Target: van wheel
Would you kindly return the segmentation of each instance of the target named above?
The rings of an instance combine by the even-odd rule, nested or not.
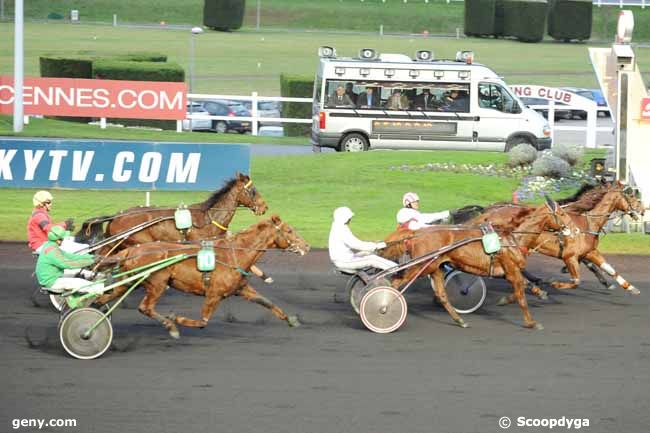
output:
[[[350,133],[344,137],[340,144],[340,151],[345,152],[358,152],[367,151],[369,146],[367,139],[362,135],[358,133]]]
[[[513,139],[509,140],[506,144],[504,151],[505,152],[509,152],[515,147],[520,144],[528,144],[532,145],[532,143],[527,139],[523,137],[514,137]]]

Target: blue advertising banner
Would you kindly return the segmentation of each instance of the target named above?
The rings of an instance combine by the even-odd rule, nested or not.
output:
[[[244,144],[225,144],[73,140],[39,139],[0,139],[0,187],[25,188],[117,189],[166,190],[214,190],[238,171],[247,175],[250,171],[250,147]]]

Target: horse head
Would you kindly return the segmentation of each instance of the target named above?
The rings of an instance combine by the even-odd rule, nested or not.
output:
[[[257,216],[263,215],[268,209],[268,207],[264,199],[254,186],[252,181],[248,175],[237,173],[237,184],[242,187],[237,197],[237,205],[244,206],[250,209]]]
[[[638,220],[644,213],[644,207],[638,196],[631,187],[618,182],[615,188],[611,189],[603,198],[602,202],[609,206],[609,209],[619,211],[630,215],[634,220]]]
[[[278,215],[273,215],[269,220],[275,229],[274,238],[274,245],[278,248],[282,249],[301,255],[305,255],[310,249],[309,245],[292,227],[281,220]]]

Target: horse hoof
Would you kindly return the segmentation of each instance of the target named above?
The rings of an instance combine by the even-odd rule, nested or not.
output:
[[[288,316],[287,321],[290,327],[297,327],[301,326],[301,322],[299,320],[297,316],[293,315],[292,316]]]
[[[503,306],[509,304],[507,296],[502,296],[504,297],[499,298],[496,305],[499,306]]]
[[[540,323],[536,323],[533,328],[536,330],[544,330],[544,326]]]
[[[180,338],[180,334],[178,330],[179,329],[170,329],[169,331],[169,335],[174,339],[178,339]]]
[[[468,328],[469,326],[468,322],[467,324],[461,317],[456,323],[462,328]]]
[[[635,295],[639,295],[641,294],[640,290],[633,286],[631,286],[627,289],[631,294]]]
[[[544,290],[540,290],[537,295],[540,300],[548,300],[548,292]]]
[[[618,287],[614,284],[610,284],[607,288],[608,290],[612,291],[616,289]]]

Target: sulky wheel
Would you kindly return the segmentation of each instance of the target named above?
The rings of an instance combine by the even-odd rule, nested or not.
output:
[[[54,294],[50,294],[49,297],[50,301],[52,305],[55,310],[60,312],[65,304],[66,304],[66,301],[62,296]]]
[[[372,289],[379,286],[389,286],[390,284],[388,280],[384,278],[379,279],[375,281],[372,281],[367,285],[358,274],[356,274],[350,278],[347,285],[346,290],[349,296],[350,303],[356,313],[359,314],[359,310],[361,302],[365,294],[369,292]]]
[[[77,359],[94,359],[100,356],[106,352],[110,346],[113,338],[113,329],[110,320],[106,319],[101,321],[89,335],[85,335],[88,329],[96,323],[103,317],[103,313],[96,309],[92,308],[79,308],[66,314],[61,321],[59,327],[60,340],[66,352]]]
[[[389,333],[394,331],[401,327],[406,318],[407,312],[407,307],[406,300],[399,291],[387,286],[382,286],[374,288],[364,295],[360,305],[360,316],[365,326],[370,330],[377,333]]]
[[[474,312],[482,306],[486,297],[486,285],[482,277],[455,270],[453,270],[446,275],[445,280],[445,287],[448,297],[449,302],[458,314],[468,314]]]

